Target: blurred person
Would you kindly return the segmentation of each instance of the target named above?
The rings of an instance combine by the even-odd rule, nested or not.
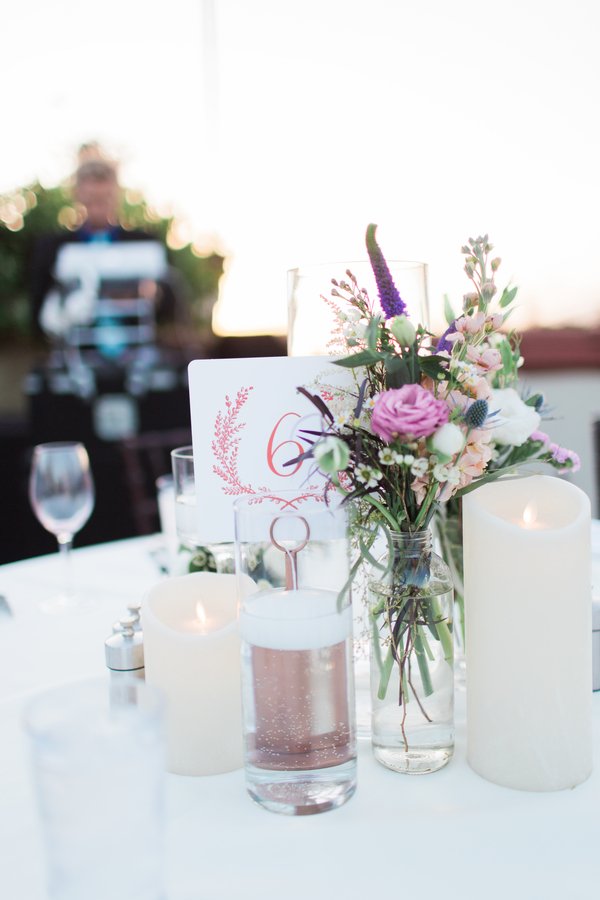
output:
[[[69,243],[115,243],[137,241],[156,241],[154,236],[139,229],[125,229],[119,223],[118,217],[121,194],[116,165],[102,155],[96,144],[89,144],[82,147],[74,180],[73,196],[84,212],[83,222],[74,231],[65,230],[44,236],[38,240],[34,248],[30,270],[30,294],[33,331],[37,334],[44,333],[40,320],[44,304],[52,291],[60,288],[55,276],[54,271],[60,249]],[[158,322],[173,321],[179,318],[187,319],[186,308],[179,295],[182,287],[166,280],[159,282],[157,286],[140,282],[140,295],[148,295],[156,289],[156,316]]]

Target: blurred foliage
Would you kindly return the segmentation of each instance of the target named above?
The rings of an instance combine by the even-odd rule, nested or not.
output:
[[[83,209],[73,201],[68,184],[46,188],[37,182],[0,196],[0,338],[5,340],[17,337],[32,337],[29,304],[29,265],[36,239],[43,235],[77,228],[83,221]],[[176,218],[159,215],[146,201],[141,194],[124,191],[119,224],[128,229],[141,229],[166,244],[170,264],[180,276],[184,301],[189,304],[192,321],[200,333],[210,331],[212,308],[217,299],[219,280],[223,271],[224,258],[217,254],[203,255],[190,243],[179,239]]]

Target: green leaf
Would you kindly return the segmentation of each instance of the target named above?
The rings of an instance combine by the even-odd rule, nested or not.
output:
[[[538,403],[543,400],[543,395],[538,393],[531,396],[525,401],[525,405],[535,408]]]
[[[374,316],[369,322],[366,333],[366,341],[368,349],[376,354],[377,343],[379,332],[380,316]]]
[[[421,371],[419,365],[419,358],[416,344],[413,344],[408,350],[405,356],[406,361],[409,368],[410,376],[410,383],[419,383]]]
[[[498,349],[500,351],[502,362],[502,373],[504,377],[504,382],[513,380],[516,374],[516,363],[511,345],[508,340],[503,340]]]
[[[444,294],[444,314],[446,321],[448,325],[452,324],[455,321],[456,317],[451,305],[447,294]]]
[[[418,357],[419,366],[422,372],[437,381],[438,377],[441,373],[445,378],[447,374],[447,360],[443,357],[434,355]]]
[[[356,354],[335,361],[335,364],[348,368],[353,368],[361,366],[367,366],[372,365],[382,359],[382,355],[369,349],[366,349]]]
[[[503,308],[507,307],[514,299],[519,288],[515,287],[511,289],[506,288],[504,289],[499,302],[500,307]]]
[[[486,475],[482,476],[465,487],[457,491],[454,496],[456,498],[461,497],[475,490],[482,485],[494,481],[503,476],[510,476],[510,479],[527,477],[530,473],[518,473],[516,466],[507,466]]]
[[[402,357],[396,356],[388,356],[385,358],[386,380],[386,385],[388,389],[394,389],[399,388],[406,384],[412,383],[411,373],[406,362]]]

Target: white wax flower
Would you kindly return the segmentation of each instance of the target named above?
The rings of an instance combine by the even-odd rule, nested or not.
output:
[[[541,420],[540,416],[533,407],[526,405],[513,387],[504,389],[493,389],[489,401],[490,414],[495,414],[489,421],[493,426],[493,439],[500,444],[521,446],[539,426]]]
[[[428,444],[432,451],[445,458],[450,458],[463,449],[465,439],[463,432],[455,423],[447,422],[438,429],[432,434]]]
[[[424,476],[427,471],[428,467],[428,460],[422,458],[418,458],[411,464],[411,473],[416,477],[420,477]]]
[[[343,329],[343,334],[347,340],[361,340],[365,337],[367,330],[367,324],[361,321],[355,322],[357,323],[351,322],[347,323]]]

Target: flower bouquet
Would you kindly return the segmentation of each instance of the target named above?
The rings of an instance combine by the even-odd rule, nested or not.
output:
[[[523,474],[534,466],[546,465],[560,474],[578,471],[581,461],[576,453],[557,444],[540,428],[543,418],[550,418],[550,411],[542,394],[528,392],[519,382],[518,371],[524,361],[520,353],[519,336],[512,332],[490,335],[489,344],[500,353],[501,367],[482,374],[483,380],[477,384],[478,395],[486,398],[494,418],[487,418],[490,423],[488,446],[489,459],[484,470],[489,475],[519,469]],[[461,490],[446,502],[438,506],[435,523],[442,554],[450,568],[454,586],[455,612],[455,667],[459,679],[463,683],[465,670],[464,648],[465,636]],[[463,342],[465,330],[476,323],[467,323],[463,317],[456,318],[446,299],[446,313],[448,327],[437,346],[439,352],[451,352],[457,343]],[[470,247],[463,247],[467,257],[465,270],[470,277],[474,275],[475,259],[468,252]],[[476,372],[464,365],[465,378],[478,377]],[[478,485],[479,477],[475,471],[474,487]],[[512,300],[516,295],[516,288],[511,288]],[[467,295],[464,299],[466,304],[472,295]]]
[[[538,423],[540,399],[537,395],[522,402],[512,387],[519,360],[518,342],[502,332],[517,290],[507,287],[499,294],[494,281],[501,259],[490,257],[492,248],[486,236],[471,240],[462,249],[473,290],[438,342],[423,324],[412,323],[376,239],[376,225],[367,227],[367,250],[377,285],[378,299],[370,298],[349,270],[342,280],[333,280],[330,298],[337,324],[330,349],[339,365],[351,371],[353,386],[345,389],[325,384],[299,388],[320,413],[320,427],[301,431],[310,447],[289,465],[310,457],[327,478],[327,487],[341,491],[354,508],[354,536],[358,552],[351,576],[366,565],[370,568],[369,617],[372,637],[371,672],[373,695],[372,738],[376,758],[395,771],[430,772],[447,763],[453,752],[453,670],[452,581],[447,567],[433,550],[429,528],[438,509],[480,484],[512,472],[523,462],[523,444],[502,445],[493,434],[506,423],[510,403],[527,414],[527,458],[552,460],[553,452],[542,437],[531,436]]]

